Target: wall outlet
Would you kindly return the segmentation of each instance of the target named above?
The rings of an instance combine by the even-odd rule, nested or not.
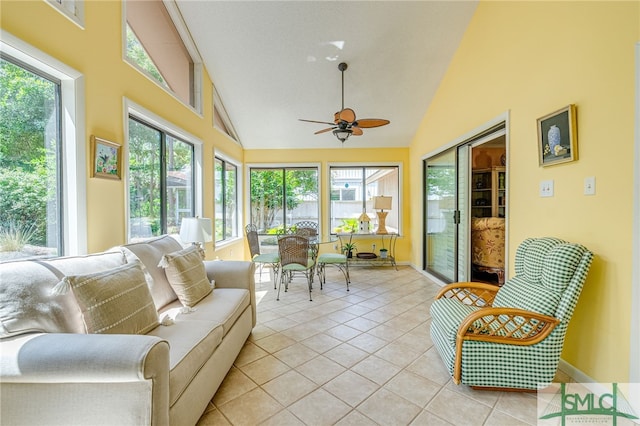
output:
[[[553,197],[554,193],[554,182],[555,181],[551,180],[540,181],[539,192],[540,197]]]
[[[595,195],[596,191],[596,186],[595,177],[591,176],[592,177],[586,177],[584,180],[584,195]]]

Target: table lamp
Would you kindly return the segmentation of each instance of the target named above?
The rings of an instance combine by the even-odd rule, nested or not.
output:
[[[377,212],[378,220],[378,229],[376,230],[376,234],[388,234],[385,224],[386,218],[388,213],[383,210],[391,210],[392,202],[392,196],[375,196],[374,199],[374,209],[381,211]]]
[[[180,239],[185,243],[192,243],[200,248],[204,258],[204,250],[201,243],[212,242],[212,229],[211,220],[208,218],[202,218],[194,217],[192,218],[183,218],[182,221],[180,231]]]

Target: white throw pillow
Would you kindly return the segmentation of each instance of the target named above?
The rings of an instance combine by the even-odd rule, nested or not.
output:
[[[182,250],[164,255],[159,266],[165,268],[165,273],[169,282],[182,304],[187,307],[192,307],[206,296],[212,291],[212,287],[207,277],[201,253],[200,248],[196,246],[191,246]]]
[[[57,287],[57,292],[64,292],[66,286],[70,287],[81,310],[87,333],[106,334],[145,334],[159,325],[158,315],[146,282],[145,276],[138,261],[134,262],[113,269],[97,273],[65,277]]]

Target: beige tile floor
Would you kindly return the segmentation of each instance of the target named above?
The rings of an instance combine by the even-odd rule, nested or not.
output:
[[[351,268],[352,284],[348,293],[341,273],[328,267],[327,282],[322,292],[316,279],[311,303],[303,277],[295,278],[288,293],[282,293],[278,302],[266,269],[256,287],[258,299],[258,323],[231,370],[200,420],[199,425],[527,425],[536,425],[536,398],[534,394],[511,392],[479,391],[453,384],[429,336],[429,306],[439,287],[414,269],[400,266],[398,271],[387,267]]]

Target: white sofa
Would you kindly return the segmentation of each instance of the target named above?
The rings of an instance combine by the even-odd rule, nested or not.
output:
[[[196,423],[234,362],[256,322],[254,267],[251,262],[233,261],[204,261],[208,280],[215,280],[215,289],[186,314],[163,270],[158,265],[163,255],[183,249],[179,243],[168,235],[141,243],[131,244],[98,254],[49,260],[15,261],[0,264],[0,420],[6,425],[99,425],[192,425]],[[146,268],[147,282],[161,321],[168,316],[174,319],[144,334],[88,334],[78,305],[72,293],[53,296],[51,290],[63,277],[110,270],[134,261],[136,256]]]

